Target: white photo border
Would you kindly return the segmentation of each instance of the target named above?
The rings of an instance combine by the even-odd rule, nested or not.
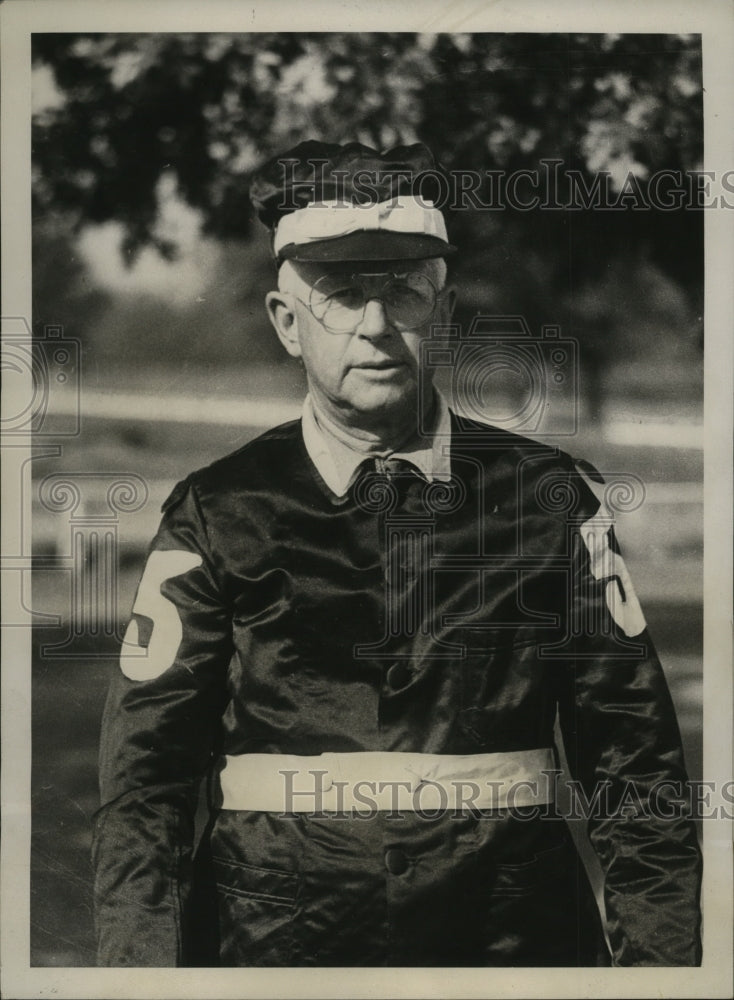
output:
[[[31,317],[30,82],[33,32],[220,31],[366,30],[528,32],[589,31],[691,33],[702,35],[705,126],[705,169],[721,174],[734,167],[734,19],[731,6],[718,0],[651,0],[643,6],[627,0],[525,0],[478,4],[469,0],[392,4],[383,0],[314,0],[296,5],[294,0],[212,0],[206,3],[165,0],[16,0],[2,5],[2,317]],[[3,823],[2,864],[2,986],[7,997],[172,997],[189,998],[270,997],[727,997],[732,995],[732,824],[723,818],[704,822],[704,962],[702,968],[652,969],[271,969],[83,969],[30,967],[29,883],[31,731],[30,628],[3,629],[2,768]],[[705,442],[704,607],[704,779],[722,784],[731,778],[732,724],[731,614],[732,600],[732,330],[734,318],[734,212],[719,207],[705,212],[705,311],[706,327],[704,421]],[[18,509],[19,481],[3,476],[3,569],[10,569],[18,525],[10,515]],[[4,441],[3,470],[17,469],[20,441]],[[3,609],[13,605],[15,576],[3,573]],[[18,399],[5,399],[5,412],[18,412]]]

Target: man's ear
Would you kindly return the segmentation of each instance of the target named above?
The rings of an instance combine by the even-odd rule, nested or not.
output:
[[[277,333],[279,340],[291,357],[301,357],[301,350],[298,327],[298,320],[295,310],[294,296],[290,293],[278,291],[269,291],[265,299],[268,316]]]
[[[447,285],[443,290],[441,301],[441,322],[447,324],[451,321],[456,304],[457,296],[455,285]]]
[[[453,315],[457,299],[457,293],[455,285],[450,285],[447,290],[446,297],[447,302],[448,320],[450,321]]]

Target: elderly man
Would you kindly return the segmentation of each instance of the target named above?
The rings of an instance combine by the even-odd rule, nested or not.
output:
[[[276,428],[179,484],[164,506],[161,527],[151,548],[105,712],[101,749],[101,801],[94,842],[100,962],[109,965],[211,964],[293,966],[691,965],[700,961],[698,902],[700,859],[694,828],[659,792],[686,781],[679,735],[667,687],[598,492],[598,475],[558,450],[454,414],[433,385],[426,343],[451,320],[455,293],[446,283],[446,257],[452,252],[442,214],[423,194],[423,179],[436,172],[429,151],[417,144],[382,154],[363,146],[306,143],[266,165],[253,184],[253,201],[272,234],[279,286],[266,297],[269,316],[285,349],[304,364],[309,386],[301,420]],[[569,833],[554,803],[557,716],[571,770],[590,813],[589,832],[605,877],[606,931]],[[208,773],[208,821],[194,858],[194,823],[199,785]]]

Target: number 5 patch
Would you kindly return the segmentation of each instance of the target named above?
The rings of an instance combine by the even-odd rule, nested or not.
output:
[[[120,667],[124,674],[133,681],[150,680],[159,676],[173,664],[179,649],[183,634],[182,623],[176,606],[161,593],[161,585],[167,580],[185,573],[202,564],[202,559],[198,554],[183,550],[163,550],[151,552],[141,579],[133,608],[133,617],[126,630],[120,657]]]
[[[607,507],[605,496],[597,484],[604,484],[604,479],[596,469],[587,462],[576,460],[576,469],[600,505],[597,513],[580,526],[580,532],[590,557],[590,572],[596,581],[606,581],[605,596],[607,607],[614,621],[628,637],[636,637],[646,628],[646,623],[627,568],[621,555],[613,550],[610,544],[610,530],[615,520]]]
[[[596,515],[581,525],[580,532],[589,554],[591,575],[597,580],[608,580],[605,590],[605,599],[612,618],[628,637],[634,637],[640,634],[647,626],[627,568],[621,555],[613,551],[609,542],[610,518],[601,510]]]

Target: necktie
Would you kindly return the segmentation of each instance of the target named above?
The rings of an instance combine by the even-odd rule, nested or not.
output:
[[[391,457],[384,459],[379,457],[374,460],[376,473],[385,475],[390,482],[403,480],[402,481],[407,482],[409,478],[423,478],[420,472],[414,464],[403,458]]]
[[[388,458],[374,457],[366,460],[362,463],[356,483],[357,499],[368,510],[380,511],[395,510],[402,508],[408,496],[415,494],[414,502],[420,503],[421,489],[427,480],[414,464],[404,459],[392,457]]]

